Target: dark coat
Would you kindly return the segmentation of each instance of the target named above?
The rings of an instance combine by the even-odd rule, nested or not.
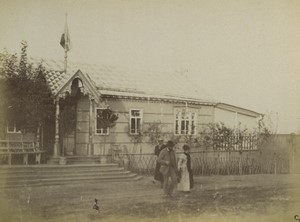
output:
[[[156,163],[156,165],[154,175],[154,179],[158,181],[163,182],[163,176],[160,171],[160,166],[162,166],[158,163]],[[161,150],[165,148],[165,145],[163,144],[161,145],[159,145],[155,146],[154,153],[156,156],[160,156],[159,155],[161,151]]]
[[[173,171],[174,169],[176,173],[177,171],[177,162],[175,152],[174,150],[169,151],[168,148],[164,148],[160,153],[157,160],[157,163],[161,164],[160,171],[164,176],[169,172],[170,168],[173,168]]]

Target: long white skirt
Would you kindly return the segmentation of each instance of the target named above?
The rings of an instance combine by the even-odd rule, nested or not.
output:
[[[182,168],[181,179],[179,183],[178,182],[177,189],[180,191],[190,191],[190,184],[189,173],[186,167],[184,167]]]

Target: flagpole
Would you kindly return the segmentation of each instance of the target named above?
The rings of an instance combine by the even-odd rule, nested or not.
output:
[[[66,12],[65,14],[65,22],[64,35],[65,45],[64,50],[65,54],[64,59],[65,57],[64,64],[64,70],[66,76],[67,74],[67,55],[68,49],[67,45],[69,40],[67,34],[68,30],[67,29],[67,16],[68,16]],[[64,156],[64,144],[62,147],[62,156]]]
[[[64,49],[65,55],[64,65],[64,69],[63,71],[65,74],[66,76],[67,72],[67,53],[70,49],[71,47],[69,34],[68,30],[67,17],[67,11],[65,14],[65,23],[64,32],[61,37],[60,44]],[[59,120],[58,122],[59,114],[59,96],[57,96],[56,101],[56,117],[55,128],[56,128],[55,133],[55,137],[54,154],[55,158],[59,152],[60,151],[61,151],[59,156],[64,157],[64,146],[60,147],[62,148],[60,150],[59,135]],[[65,161],[61,157],[60,162],[65,163]]]
[[[65,55],[64,68],[65,76],[67,73],[67,54],[68,50],[67,47],[64,47]],[[67,44],[68,39],[66,31],[68,30],[66,30],[67,28],[67,16],[68,16],[66,12],[65,17],[65,32],[64,36],[65,40],[65,44]]]

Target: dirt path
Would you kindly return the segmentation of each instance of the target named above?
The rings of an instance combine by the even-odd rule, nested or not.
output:
[[[190,194],[175,192],[173,198],[167,198],[163,196],[159,184],[152,184],[152,177],[145,177],[140,181],[135,182],[78,184],[72,184],[64,186],[32,187],[25,187],[21,189],[1,190],[1,221],[99,221],[192,221],[198,219],[215,220],[229,216],[237,219],[242,217],[246,220],[254,217],[263,218],[267,216],[272,217],[272,221],[276,221],[277,215],[293,219],[294,214],[300,213],[295,210],[299,209],[300,192],[295,186],[295,181],[299,181],[300,176],[284,175],[251,175],[247,176],[208,176],[195,178],[195,187]],[[95,197],[100,200],[100,214],[92,209]]]

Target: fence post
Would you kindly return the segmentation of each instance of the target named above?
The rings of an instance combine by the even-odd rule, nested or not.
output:
[[[277,159],[276,152],[274,152],[274,174],[277,174]]]
[[[242,151],[238,152],[240,153],[239,164],[239,173],[241,176],[243,172],[242,171]]]
[[[247,174],[249,174],[248,169],[249,171],[249,166],[248,162],[249,160],[249,156],[247,155],[245,159],[245,163],[246,169],[244,173]]]
[[[261,175],[263,171],[262,170],[262,161],[261,160],[262,156],[261,158],[262,154],[260,149],[259,154],[259,170]]]
[[[227,174],[228,176],[230,173],[230,165],[229,165],[231,161],[230,160],[230,149],[228,153],[228,158],[226,162]]]
[[[202,160],[201,165],[201,169],[202,173],[201,171],[203,177],[204,173],[204,152],[202,149],[202,153],[201,158]]]
[[[252,155],[249,159],[249,154],[248,156],[248,161],[247,161],[249,169],[249,174],[252,174],[253,162],[254,162],[253,159],[252,157],[251,159]]]
[[[215,159],[216,161],[216,167],[217,175],[219,175],[219,160],[220,158],[219,153]]]
[[[142,158],[141,160],[142,157],[140,152],[139,157],[139,162],[137,166],[139,170],[138,171],[140,175],[142,172],[142,168],[141,170],[142,166],[141,167]]]

